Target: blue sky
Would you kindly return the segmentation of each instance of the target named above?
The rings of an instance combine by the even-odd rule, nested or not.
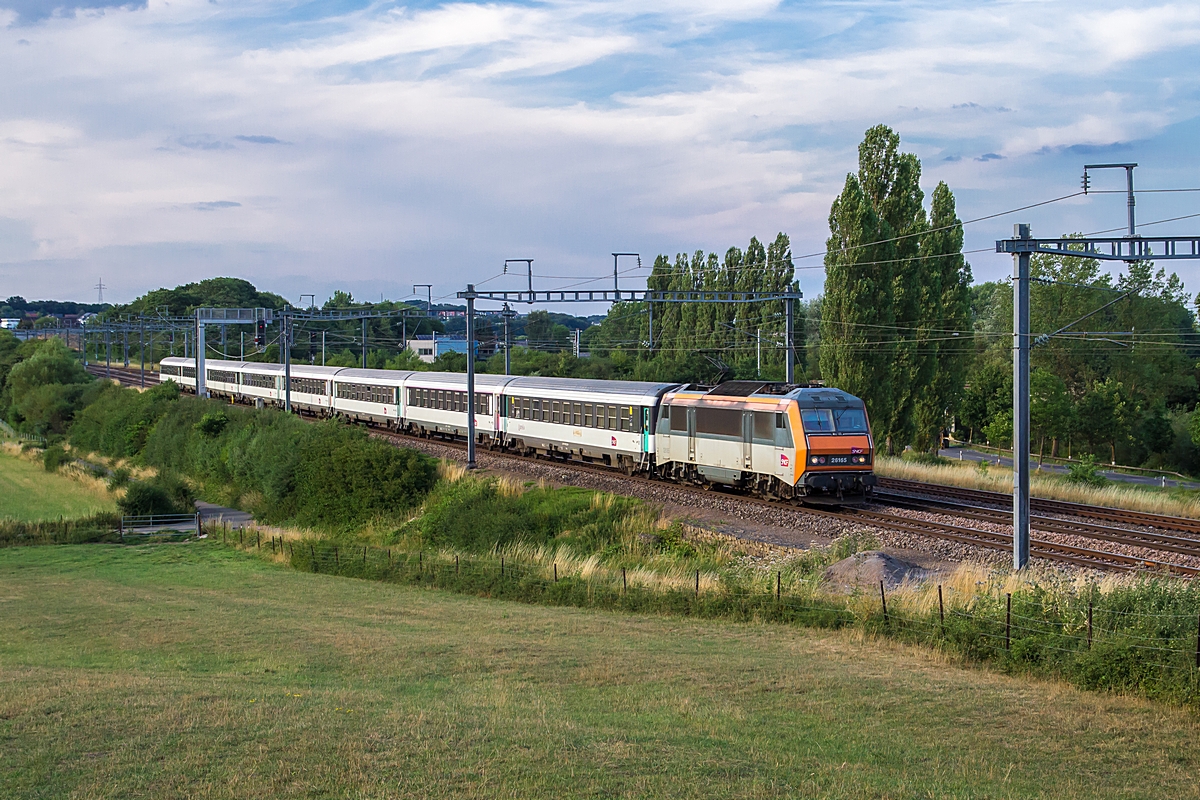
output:
[[[497,275],[505,258],[534,258],[539,289],[610,274],[613,250],[641,252],[647,266],[658,252],[717,250],[786,231],[797,256],[823,250],[829,204],[852,169],[863,130],[882,121],[923,161],[926,193],[943,179],[953,188],[964,220],[1075,192],[1084,162],[1137,160],[1140,188],[1200,188],[1199,6],[1195,3],[1045,2],[770,2],[766,0],[697,0],[693,2],[395,3],[174,0],[119,5],[0,0],[0,295],[91,300],[102,277],[110,300],[127,300],[148,289],[219,275],[238,275],[291,298],[346,288],[363,297],[404,297],[415,283],[433,283],[438,296]],[[1045,236],[1118,227],[1124,223],[1124,197],[1098,194],[967,226],[967,250],[987,249],[1021,220]],[[1140,222],[1200,212],[1200,192],[1139,196]],[[982,251],[969,256],[977,279],[996,279],[1012,269],[1009,259]],[[819,257],[796,260],[805,293],[818,294],[823,277]],[[1185,233],[1200,230],[1200,218],[1146,228],[1147,233]],[[1175,265],[1193,292],[1200,291],[1200,263]],[[1121,188],[1120,174],[1097,175],[1101,188]]]

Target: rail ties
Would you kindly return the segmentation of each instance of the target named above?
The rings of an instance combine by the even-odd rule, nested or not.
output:
[[[1034,515],[1031,519],[1031,527],[1038,531],[1064,535],[1079,536],[1132,546],[1174,552],[1200,558],[1200,538],[1173,535],[1164,533],[1134,530]],[[950,501],[931,500],[884,492],[876,492],[876,499],[891,505],[934,513],[947,513],[956,517],[1004,525],[1011,525],[1011,515],[1001,510],[972,506]]]
[[[1110,522],[1138,525],[1191,534],[1200,534],[1200,520],[1145,512],[1106,508],[1065,501],[1033,498],[1031,502],[1031,510],[1042,514],[1060,514]],[[920,494],[956,498],[974,504],[1011,505],[1011,495],[1003,493],[954,487],[893,478],[878,478],[879,487],[907,495]]]

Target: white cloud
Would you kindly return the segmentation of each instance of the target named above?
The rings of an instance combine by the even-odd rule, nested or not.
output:
[[[65,270],[124,264],[128,295],[171,280],[235,271],[267,284],[300,274],[351,281],[412,283],[407,264],[438,263],[437,276],[450,290],[516,253],[544,252],[570,270],[601,272],[604,254],[617,247],[653,251],[702,246],[717,249],[788,229],[800,249],[820,248],[830,196],[840,188],[862,130],[879,121],[891,123],[923,157],[931,177],[952,177],[955,188],[993,187],[984,212],[1019,203],[1015,197],[1060,195],[1055,176],[1022,161],[1043,150],[1150,138],[1173,123],[1200,116],[1195,69],[1183,69],[1200,34],[1200,12],[1190,7],[1108,4],[1083,14],[1065,2],[927,7],[812,5],[790,10],[771,2],[713,2],[653,10],[631,3],[451,4],[424,11],[373,7],[318,21],[289,20],[286,6],[269,2],[232,6],[156,0],[144,10],[115,9],[0,31],[0,217],[21,222],[21,252]],[[28,295],[59,292],[58,272],[0,272]]]

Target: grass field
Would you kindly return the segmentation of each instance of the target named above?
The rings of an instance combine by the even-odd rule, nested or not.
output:
[[[8,448],[0,448],[0,519],[13,519],[27,521],[88,516],[95,513],[115,510],[115,503],[100,481],[88,483],[62,474],[46,472],[40,461],[24,458]]]
[[[935,655],[905,647],[780,627],[635,616],[527,606],[281,569],[227,549],[201,543],[138,548],[100,545],[0,549],[0,781],[6,798],[63,797],[747,797],[1197,797],[1200,724],[1187,712],[1133,699],[1081,692],[942,664]]]

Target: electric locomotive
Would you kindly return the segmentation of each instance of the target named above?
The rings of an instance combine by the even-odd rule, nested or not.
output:
[[[789,385],[759,381],[729,381],[713,388],[685,387],[664,396],[656,434],[657,474],[673,480],[736,487],[768,498],[797,499],[807,502],[845,503],[865,500],[875,483],[872,465],[874,449],[864,401],[837,388]]]

